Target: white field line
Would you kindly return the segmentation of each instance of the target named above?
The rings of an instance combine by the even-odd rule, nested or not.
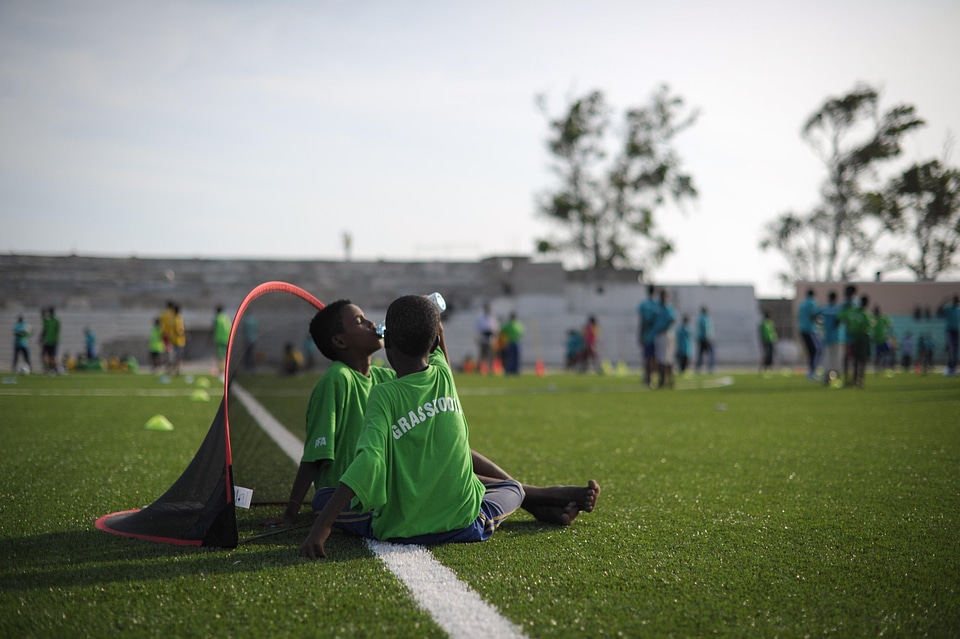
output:
[[[519,628],[503,617],[466,584],[459,580],[455,573],[438,562],[424,546],[401,545],[372,540],[368,540],[368,547],[408,589],[419,606],[430,614],[436,623],[453,639],[485,639],[492,636],[521,639],[525,636]],[[247,392],[234,381],[231,391],[266,432],[295,463],[299,463],[303,445]]]
[[[455,639],[485,639],[489,637],[519,638],[525,636],[519,628],[501,616],[498,611],[484,600],[450,570],[438,562],[425,547],[400,545],[368,539],[368,546],[407,587],[419,605],[431,615],[436,623]]]
[[[244,406],[253,418],[261,427],[277,444],[286,455],[292,459],[295,464],[299,464],[303,449],[303,442],[293,435],[244,389],[238,383],[234,382],[229,390]]]
[[[0,396],[31,396],[54,397],[124,397],[129,396],[152,397],[188,397],[197,389],[73,389],[12,389],[2,388],[0,392]]]

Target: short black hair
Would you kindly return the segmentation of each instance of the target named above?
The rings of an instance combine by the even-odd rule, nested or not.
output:
[[[407,295],[394,300],[388,308],[385,321],[386,329],[384,337],[386,346],[409,356],[415,357],[428,354],[434,345],[439,332],[440,314],[438,309],[428,298],[418,295]]]
[[[339,361],[338,351],[334,346],[332,342],[333,337],[344,332],[344,328],[342,314],[344,307],[353,303],[348,299],[341,299],[327,305],[316,313],[310,323],[309,331],[314,343],[322,354],[332,361]]]

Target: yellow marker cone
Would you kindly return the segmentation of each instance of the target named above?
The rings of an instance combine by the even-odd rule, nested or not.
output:
[[[210,397],[208,393],[202,389],[196,389],[191,396],[191,400],[196,401],[209,401]]]
[[[211,384],[210,380],[206,377],[199,377],[196,381],[196,386],[203,389],[210,388]]]
[[[155,415],[148,420],[145,425],[145,429],[157,431],[171,431],[175,429],[172,424],[164,415]]]

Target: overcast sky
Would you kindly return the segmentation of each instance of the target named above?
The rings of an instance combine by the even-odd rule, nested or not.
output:
[[[555,184],[545,146],[547,123],[534,102],[543,93],[553,114],[559,114],[570,96],[601,89],[617,112],[643,104],[662,82],[701,112],[699,122],[678,139],[678,149],[701,195],[689,211],[660,210],[656,221],[679,249],[654,276],[663,283],[751,283],[761,295],[779,294],[780,257],[757,248],[763,225],[786,210],[804,210],[816,201],[824,167],[800,137],[801,124],[829,97],[841,96],[863,81],[882,90],[882,107],[912,103],[929,125],[907,140],[903,163],[940,156],[948,132],[960,135],[960,4],[954,0],[793,2],[440,2],[54,1],[2,0],[0,9],[0,252],[157,257],[341,258],[345,231],[353,235],[353,259],[472,259],[501,254],[528,254],[551,227],[535,214],[535,197]]]

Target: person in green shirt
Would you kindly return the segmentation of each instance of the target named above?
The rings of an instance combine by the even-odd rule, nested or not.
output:
[[[778,335],[773,321],[768,312],[764,312],[764,316],[759,328],[762,350],[762,358],[760,368],[760,373],[768,371],[772,368],[774,351]]]
[[[150,336],[149,345],[152,369],[154,373],[161,369],[166,347],[163,337],[162,324],[161,318],[157,317],[154,321]]]
[[[42,333],[41,338],[43,359],[45,364],[46,371],[50,374],[57,374],[59,371],[59,365],[57,359],[57,352],[61,335],[61,326],[59,318],[56,317],[55,308],[51,306],[43,311],[42,316]]]
[[[313,387],[306,411],[306,432],[303,455],[291,489],[289,501],[282,517],[266,519],[264,525],[294,524],[311,483],[316,490],[336,486],[342,474],[352,461],[364,416],[364,411],[371,389],[379,383],[397,378],[393,370],[371,364],[371,356],[382,347],[382,341],[377,332],[375,323],[368,319],[360,308],[346,298],[329,304],[316,313],[310,324],[309,331],[319,351],[333,362]]]
[[[525,332],[525,326],[518,318],[516,312],[512,312],[508,321],[501,327],[502,361],[505,374],[519,374],[521,358],[520,349],[520,342]]]
[[[839,316],[840,320],[845,326],[852,350],[853,368],[853,383],[862,389],[864,382],[864,376],[867,363],[870,358],[870,339],[873,328],[874,320],[868,309],[869,296],[862,296],[859,305],[850,305],[843,309]]]
[[[487,540],[505,518],[526,502],[526,490],[517,480],[496,474],[497,466],[483,467],[469,446],[469,432],[443,345],[442,329],[437,308],[424,296],[403,296],[391,304],[386,317],[385,350],[398,378],[376,385],[370,394],[354,458],[335,489],[320,490],[313,505],[321,511],[300,549],[300,555],[313,559],[327,556],[324,545],[334,525],[365,537],[401,543],[430,544]],[[600,486],[593,480],[585,487],[534,488],[537,503],[530,506],[552,506],[568,499],[568,507],[590,511],[595,506]],[[484,470],[494,471],[494,476],[483,475]]]
[[[223,375],[226,368],[226,358],[228,347],[229,339],[232,327],[232,322],[226,314],[222,305],[218,305],[215,310],[215,315],[213,329],[213,337],[217,361],[217,368],[219,373]]]

